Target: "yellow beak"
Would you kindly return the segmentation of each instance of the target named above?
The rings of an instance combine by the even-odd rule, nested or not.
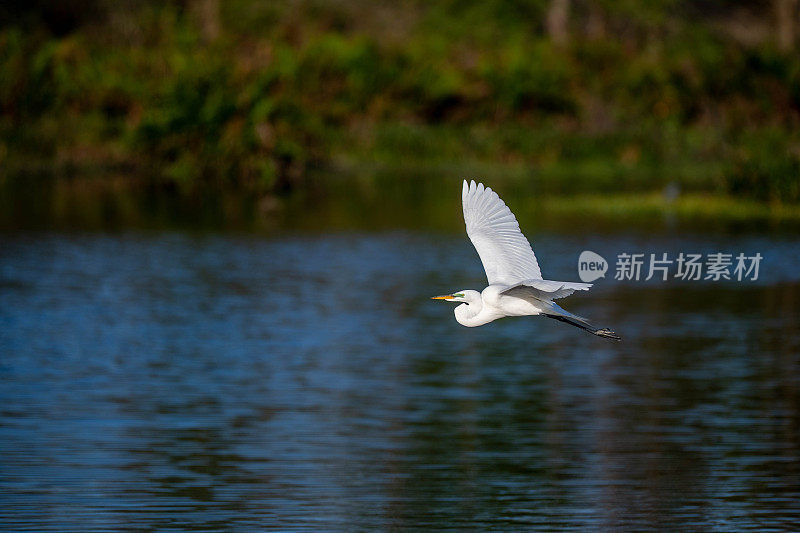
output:
[[[453,295],[443,295],[441,296],[437,296],[431,297],[431,299],[440,300],[445,300],[452,299],[453,297]]]

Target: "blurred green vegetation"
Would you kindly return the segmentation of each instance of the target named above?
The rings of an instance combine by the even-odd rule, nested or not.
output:
[[[652,193],[667,188],[678,193],[727,195],[775,204],[800,203],[800,56],[792,30],[776,15],[787,0],[761,1],[504,0],[426,1],[217,0],[149,1],[72,0],[61,4],[11,2],[0,11],[0,182],[36,182],[43,173],[57,180],[94,180],[148,187],[185,196],[235,190],[259,198],[320,185],[313,175],[349,175],[365,181],[390,168],[393,175],[473,176],[542,194]]]

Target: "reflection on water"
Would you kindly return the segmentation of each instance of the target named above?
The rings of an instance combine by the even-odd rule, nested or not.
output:
[[[575,236],[537,235],[536,242],[544,272],[552,276],[576,280],[576,256],[587,247],[607,256],[637,248],[657,252],[688,248],[764,254],[766,259],[759,283],[626,283],[602,279],[591,293],[566,299],[564,307],[620,331],[625,341],[616,344],[544,318],[507,319],[473,330],[455,324],[450,306],[426,298],[445,291],[484,285],[480,263],[465,237],[389,233],[272,239],[172,234],[75,235],[37,234],[0,236],[0,528],[41,530],[166,529],[178,530],[263,529],[345,530],[459,526],[511,530],[536,526],[559,529],[662,528],[738,530],[794,527],[800,519],[800,281],[797,240],[702,238],[660,241],[621,235],[587,241]]]

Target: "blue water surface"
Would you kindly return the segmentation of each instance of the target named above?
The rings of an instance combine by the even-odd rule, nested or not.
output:
[[[86,233],[30,233],[0,235],[0,529],[17,531],[232,530],[338,531],[467,528],[475,530],[586,529],[777,530],[796,528],[800,518],[800,240],[794,237],[617,234],[605,236],[536,234],[534,242],[545,277],[576,281],[578,253],[590,248],[613,262],[618,252],[760,252],[764,257],[758,281],[615,281],[612,272],[589,292],[561,300],[565,308],[621,333],[619,344],[544,318],[512,318],[469,330],[454,322],[451,305],[427,297],[486,284],[478,257],[464,236],[398,232],[279,236],[156,232]]]

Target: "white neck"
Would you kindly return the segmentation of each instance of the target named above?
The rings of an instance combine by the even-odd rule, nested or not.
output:
[[[457,322],[466,327],[474,327],[483,325],[501,317],[486,306],[484,306],[481,298],[476,299],[460,305],[455,308],[454,312]]]

